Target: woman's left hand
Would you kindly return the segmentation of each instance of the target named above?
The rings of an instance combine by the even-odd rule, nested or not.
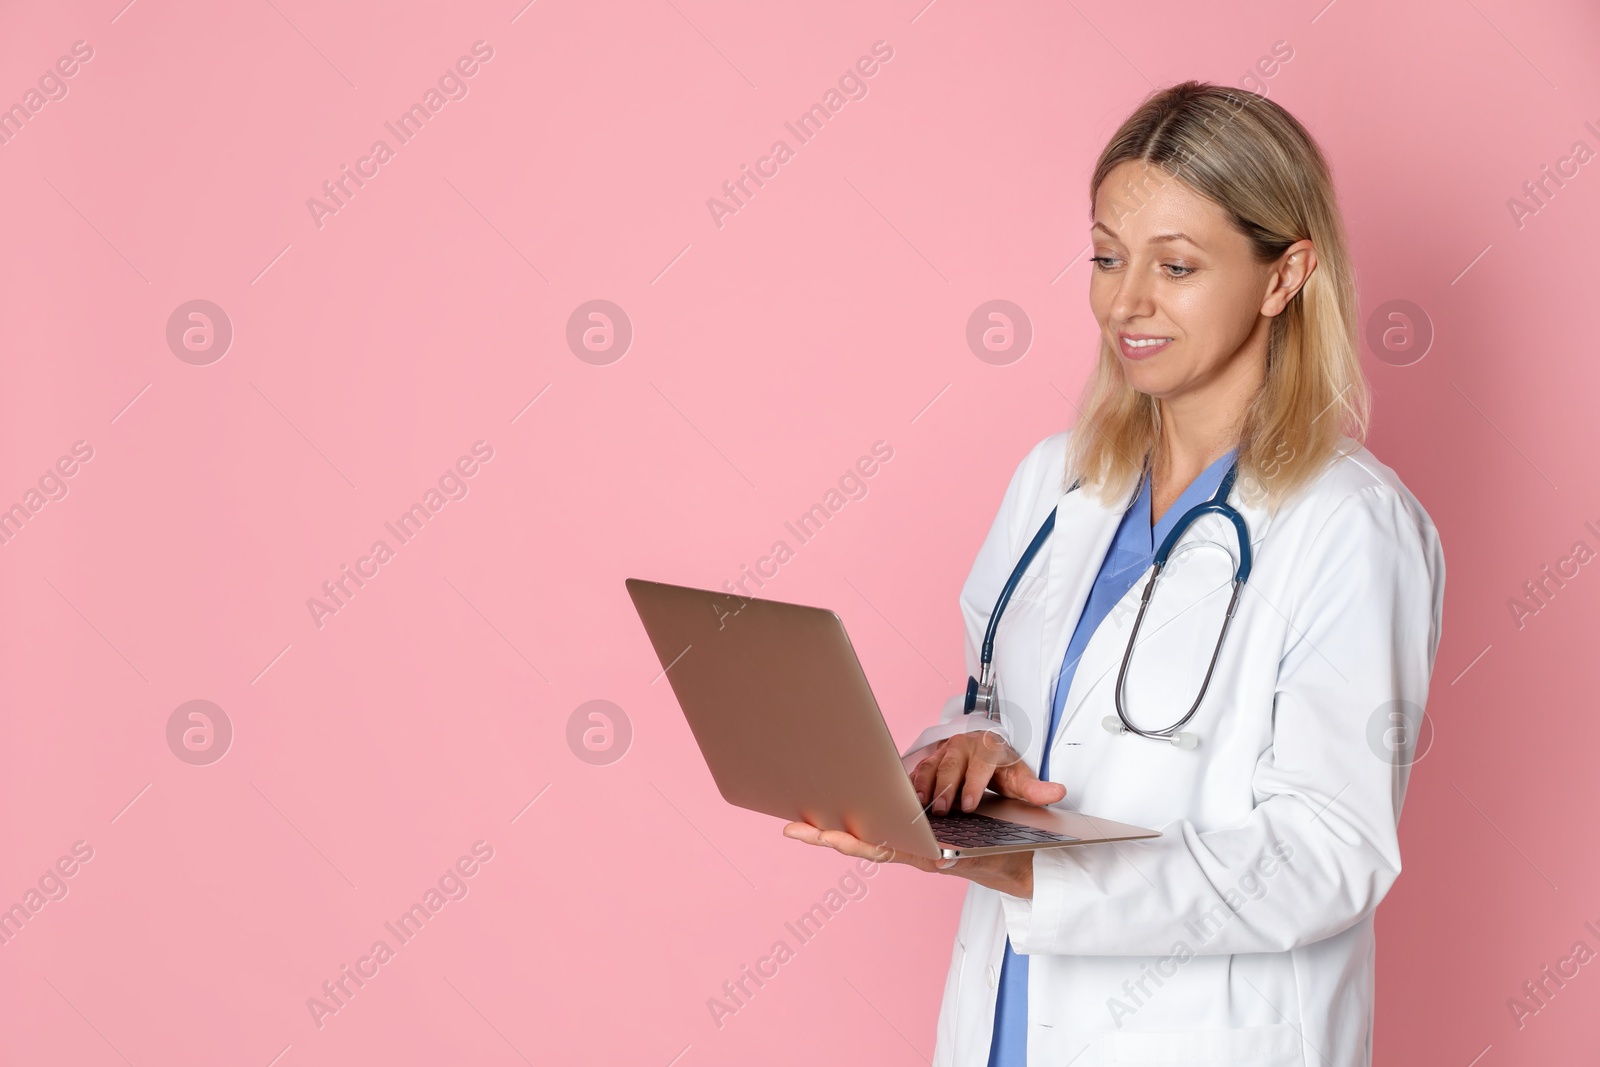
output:
[[[785,836],[814,845],[832,848],[844,855],[880,863],[899,862],[929,872],[958,876],[1018,898],[1031,899],[1033,895],[1032,850],[956,859],[931,859],[907,853],[901,853],[889,846],[869,844],[843,830],[824,830],[805,822],[788,822],[782,830]]]

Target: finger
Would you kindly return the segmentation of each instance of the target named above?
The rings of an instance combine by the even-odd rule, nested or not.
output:
[[[958,742],[955,737],[940,742],[934,750],[920,761],[913,773],[913,784],[918,793],[919,802],[925,805],[929,803],[936,788],[936,778],[939,766],[946,755]]]
[[[921,760],[913,770],[911,776],[912,784],[920,804],[926,805],[939,759],[942,757],[943,747]]]
[[[1040,782],[1036,780],[1031,789],[1030,802],[1040,805],[1054,803],[1064,799],[1067,789],[1064,783],[1054,782]]]
[[[829,830],[821,832],[819,836],[821,843],[845,855],[881,863],[892,861],[896,855],[895,850],[886,845],[869,844],[844,831]]]
[[[951,745],[940,759],[935,773],[934,788],[930,801],[933,812],[942,815],[949,811],[953,800],[957,795],[966,771],[967,759],[965,749]]]
[[[1061,782],[1042,782],[1026,763],[1020,761],[1001,770],[996,776],[996,785],[1003,794],[1038,805],[1043,805],[1059,801],[1065,797],[1067,787]]]
[[[861,857],[880,865],[893,862],[908,863],[914,862],[915,857],[901,854],[886,842],[880,842],[873,844],[862,842],[868,854]]]
[[[896,863],[912,867],[925,872],[931,872],[937,869],[939,861],[912,853],[900,853],[883,841],[874,846],[866,846],[872,854],[862,857],[877,863]]]
[[[989,735],[985,733],[979,736],[975,750],[970,756],[967,764],[961,799],[962,811],[972,811],[977,807],[996,772],[996,764],[989,759],[992,753],[989,743],[984,740]]]
[[[821,843],[819,837],[822,832],[817,827],[802,821],[788,822],[783,828],[784,836],[815,845]]]

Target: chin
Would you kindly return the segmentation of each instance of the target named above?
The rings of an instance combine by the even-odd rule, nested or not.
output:
[[[1160,399],[1169,392],[1168,384],[1163,380],[1167,377],[1145,364],[1132,362],[1119,357],[1124,373],[1124,379],[1128,386],[1138,392]]]

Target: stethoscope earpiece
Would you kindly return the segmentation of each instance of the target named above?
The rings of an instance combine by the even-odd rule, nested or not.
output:
[[[1185,750],[1194,750],[1199,746],[1198,736],[1185,730],[1166,737],[1173,746]],[[1108,733],[1117,734],[1130,732],[1116,715],[1104,717],[1102,726]],[[1164,735],[1162,735],[1146,735],[1160,737]]]

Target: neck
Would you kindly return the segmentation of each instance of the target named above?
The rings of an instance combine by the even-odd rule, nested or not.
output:
[[[1186,485],[1229,450],[1238,446],[1248,408],[1264,381],[1266,348],[1264,331],[1258,339],[1253,336],[1210,383],[1176,396],[1159,399],[1161,432],[1153,459],[1154,477],[1159,484],[1174,481]]]

